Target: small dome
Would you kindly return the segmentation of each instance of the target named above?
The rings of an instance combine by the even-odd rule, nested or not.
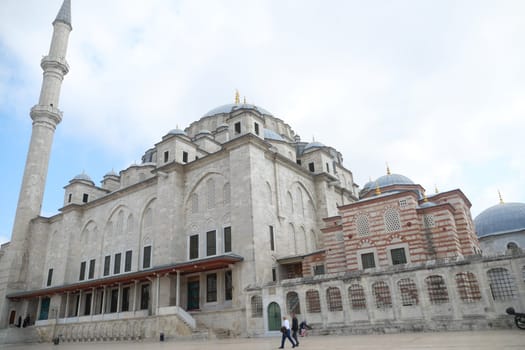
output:
[[[248,109],[255,110],[264,115],[274,116],[272,114],[263,108],[250,104],[238,104],[232,103],[234,104],[228,104],[217,107],[207,112],[204,116],[205,117],[211,116],[219,114],[228,114],[236,110],[241,109]]]
[[[425,208],[432,207],[438,205],[435,203],[430,201],[426,201],[419,205],[419,208]]]
[[[381,188],[393,185],[403,185],[407,184],[412,185],[415,183],[412,180],[407,177],[403,175],[397,174],[388,174],[378,178],[375,183],[375,184]]]
[[[497,234],[525,230],[525,203],[502,203],[497,205],[496,205],[489,208],[480,213],[474,220],[477,236],[482,237]]]
[[[91,184],[95,184],[94,183],[90,177],[90,176],[83,172],[83,173],[76,175],[71,181],[70,179],[70,183],[76,181],[83,181],[90,182]]]
[[[264,138],[270,140],[281,141],[285,141],[283,137],[274,131],[269,129],[264,129]]]
[[[119,175],[113,170],[110,171],[103,176],[105,177],[114,176],[118,177]]]
[[[185,136],[187,135],[185,131],[177,128],[175,129],[173,129],[168,132],[168,135],[185,135]]]
[[[325,147],[325,145],[319,142],[314,141],[310,143],[309,143],[304,147],[304,151],[305,151],[316,148],[321,148]]]

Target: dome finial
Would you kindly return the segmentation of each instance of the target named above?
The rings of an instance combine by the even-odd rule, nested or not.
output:
[[[500,204],[504,204],[504,202],[500,191],[498,188],[498,192],[500,203]]]
[[[239,104],[240,102],[240,95],[238,90],[236,88],[235,93],[235,98],[234,102],[235,104]]]
[[[387,161],[386,164],[387,175],[391,175],[391,172]]]
[[[379,188],[379,184],[376,180],[376,186],[375,193],[376,195],[380,195],[381,193],[380,186]]]
[[[424,202],[428,202],[428,199],[426,195],[426,194],[425,190],[423,193],[423,200]]]
[[[439,191],[437,187],[437,185],[435,185],[435,193],[438,194],[439,192]]]

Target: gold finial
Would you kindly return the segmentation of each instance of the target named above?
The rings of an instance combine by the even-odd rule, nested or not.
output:
[[[376,186],[375,193],[376,195],[380,195],[381,193],[381,191],[378,183],[376,180]]]
[[[437,185],[435,185],[435,193],[438,194],[439,192],[439,191],[437,187]]]
[[[423,200],[424,202],[428,202],[428,199],[426,195],[426,192],[423,192]]]
[[[387,175],[391,175],[391,173],[388,163],[386,163]]]
[[[247,104],[245,95],[243,98],[243,104]]]
[[[500,204],[504,204],[504,203],[500,190],[498,190],[499,200],[500,200]]]
[[[235,104],[239,104],[240,102],[240,95],[238,90],[236,88],[235,97]]]

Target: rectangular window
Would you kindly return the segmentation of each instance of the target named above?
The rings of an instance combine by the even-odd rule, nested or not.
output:
[[[72,200],[72,194],[69,194],[68,197],[68,202],[69,204]]]
[[[150,288],[149,284],[143,284],[145,285],[141,285],[141,297],[140,306],[141,310],[145,310],[149,308],[149,300]]]
[[[145,246],[143,250],[143,268],[150,268],[151,266],[151,246]]]
[[[308,164],[309,170],[311,172],[315,172],[315,167],[313,162],[312,162]]]
[[[213,302],[217,301],[217,275],[215,274],[208,274],[207,277],[207,294],[206,301],[209,302]]]
[[[255,134],[258,135],[259,135],[259,124],[255,122],[254,125]]]
[[[132,259],[132,252],[131,250],[127,250],[125,254],[125,263],[124,272],[128,272],[131,271]]]
[[[297,159],[296,162],[298,165],[301,165],[302,163],[301,159]]]
[[[94,278],[95,268],[95,259],[91,259],[90,262],[89,266],[88,279],[92,279]]]
[[[93,294],[89,293],[85,295],[84,308],[84,314],[82,315],[90,315],[91,313],[91,305],[92,295]]]
[[[230,252],[232,251],[231,244],[231,227],[225,227],[224,230],[224,252]]]
[[[84,262],[81,262],[80,269],[79,280],[81,281],[85,279],[86,264],[85,260]]]
[[[195,259],[199,257],[199,239],[198,235],[194,235],[190,237],[189,257],[191,259]]]
[[[120,273],[121,263],[121,253],[117,253],[116,255],[115,253],[114,266],[114,274],[118,274]]]
[[[271,252],[272,251],[276,250],[275,249],[274,242],[274,231],[273,226],[269,226],[270,243]]]
[[[393,265],[402,264],[406,264],[407,262],[404,248],[395,248],[397,249],[393,249],[390,251]]]
[[[111,289],[110,300],[110,313],[114,313],[117,312],[118,298],[118,289],[113,289],[112,291]]]
[[[169,151],[165,151],[164,154],[164,163],[167,163],[169,159]]]
[[[232,292],[233,288],[232,281],[232,272],[233,271],[229,270],[225,272],[225,300],[232,300]]]
[[[121,310],[122,312],[129,311],[130,287],[124,287],[122,290],[122,295]]]
[[[329,174],[330,170],[329,163],[326,163],[326,170]]]
[[[276,268],[272,268],[272,281],[275,282],[277,281],[277,277]]]
[[[315,266],[314,267],[314,275],[320,275],[325,274],[325,269],[324,265],[317,265]]]
[[[88,201],[88,196],[89,198],[88,194],[84,193],[83,196],[83,203],[87,203]]]
[[[105,256],[104,263],[104,270],[103,274],[104,276],[108,276],[110,272],[110,259],[112,258],[108,255],[109,256]]]
[[[53,270],[51,267],[48,271],[47,283],[46,286],[50,286],[52,284],[52,280]]]
[[[216,255],[216,231],[214,230],[212,231],[208,231],[206,236],[207,256],[214,255]]]
[[[362,265],[363,269],[372,268],[376,267],[375,266],[375,264],[374,253],[364,253],[366,254],[362,254],[361,257]]]
[[[241,132],[241,124],[242,123],[238,122],[234,124],[234,129],[236,134],[240,134]]]
[[[189,162],[188,161],[188,153],[185,151],[183,151],[182,156],[182,161],[185,163]]]

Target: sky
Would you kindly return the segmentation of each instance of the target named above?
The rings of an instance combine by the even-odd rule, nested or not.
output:
[[[72,0],[72,30],[67,56],[71,71],[64,79],[59,105],[64,114],[55,134],[41,215],[54,216],[63,205],[64,187],[74,176],[86,172],[98,185],[106,172],[122,170],[141,161],[141,156],[173,128],[184,128],[217,106],[233,102],[236,88],[248,103],[259,105],[290,125],[304,141],[314,140],[338,149],[359,187],[385,174],[387,162],[392,172],[404,175],[426,188],[428,194],[460,188],[470,200],[474,217],[488,207],[499,204],[498,189],[505,202],[525,202],[525,1],[372,0],[368,1],[334,0],[110,0]],[[42,81],[40,58],[48,53],[54,20],[63,0],[0,0],[0,146],[3,151],[0,184],[0,244],[10,239],[31,131],[30,108],[37,103]]]

